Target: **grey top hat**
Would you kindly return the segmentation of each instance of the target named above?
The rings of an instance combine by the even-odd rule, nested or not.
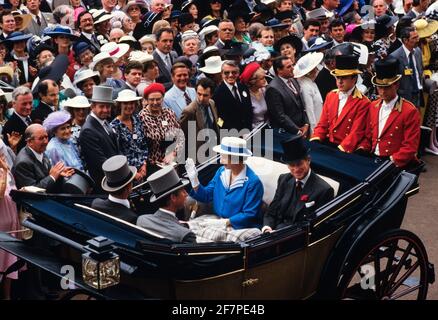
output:
[[[108,159],[103,163],[102,168],[105,175],[101,182],[102,189],[108,192],[113,192],[117,191],[121,189],[130,183],[134,178],[137,172],[136,168],[132,166],[128,166],[127,157],[122,155],[117,155]]]
[[[94,86],[93,89],[92,98],[89,100],[92,102],[103,103],[114,104],[114,102],[112,98],[113,96],[113,88],[108,86],[106,86],[100,85],[102,86]]]
[[[151,204],[152,203],[189,184],[189,180],[183,179],[180,178],[175,170],[172,166],[167,166],[148,177],[147,181],[149,184],[153,193],[150,199]]]

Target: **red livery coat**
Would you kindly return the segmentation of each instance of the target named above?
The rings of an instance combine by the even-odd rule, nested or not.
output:
[[[382,106],[383,100],[379,99],[372,102],[368,118],[365,139],[361,142],[360,147],[370,152],[374,153],[378,142],[380,156],[390,156],[392,161],[399,167],[403,167],[413,161],[418,161],[416,154],[419,147],[421,130],[420,127],[421,121],[420,114],[416,107],[410,102],[402,98],[399,98],[389,116],[382,131],[382,134],[378,138],[379,122],[379,112]]]
[[[367,114],[370,107],[370,101],[364,96],[360,92],[356,87],[353,92],[348,98],[346,103],[341,113],[338,118],[338,111],[339,101],[338,90],[334,90],[327,94],[319,122],[315,128],[312,136],[310,140],[318,140],[323,141],[327,139],[332,143],[339,145],[338,148],[345,152],[349,153],[354,152],[359,144],[363,139],[365,134]]]

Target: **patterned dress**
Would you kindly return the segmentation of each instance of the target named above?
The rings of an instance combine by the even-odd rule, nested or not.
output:
[[[184,135],[177,120],[175,112],[169,108],[163,107],[162,112],[158,115],[152,114],[146,106],[139,113],[139,117],[144,127],[149,153],[149,162],[154,165],[158,162],[162,162],[167,153],[174,151],[178,153],[184,149]],[[172,150],[165,150],[172,145],[173,145]]]
[[[148,147],[144,129],[142,122],[139,119],[137,115],[132,115],[132,131],[123,123],[119,119],[115,118],[110,124],[115,131],[118,137],[120,149],[121,153],[126,156],[128,160],[128,164],[137,168],[138,169],[147,161],[148,155]]]

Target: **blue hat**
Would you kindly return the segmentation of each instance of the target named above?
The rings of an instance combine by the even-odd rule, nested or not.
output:
[[[91,45],[89,43],[81,41],[78,41],[80,42],[76,42],[73,46],[73,50],[76,57],[77,55],[77,57],[87,50],[87,49],[91,49]]]
[[[331,48],[332,44],[333,46],[333,41],[327,41],[321,37],[313,37],[309,39],[308,44],[309,49],[308,49],[303,52],[315,52],[322,49],[326,49]]]
[[[60,25],[56,25],[55,27],[45,33],[45,35],[48,35],[54,37],[62,35],[69,37],[71,40],[75,40],[78,38],[73,32],[71,28],[64,26]]]
[[[289,27],[289,24],[283,23],[281,23],[281,21],[275,18],[274,18],[272,19],[271,19],[266,22],[266,26],[268,26],[272,28],[284,28]]]
[[[179,10],[173,10],[172,9],[171,14],[169,18],[169,20],[178,19],[178,17],[183,13]]]
[[[8,37],[3,41],[8,42],[15,42],[26,41],[32,37],[32,34],[26,34],[22,32],[19,31],[15,31],[8,35]]]
[[[341,0],[340,3],[340,4],[337,9],[338,14],[339,16],[343,16],[348,10],[352,5],[354,0]]]

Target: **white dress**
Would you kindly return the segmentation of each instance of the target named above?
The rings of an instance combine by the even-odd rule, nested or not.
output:
[[[309,119],[310,125],[311,130],[313,131],[319,120],[322,111],[323,101],[319,90],[315,82],[305,76],[297,79],[299,83],[301,92],[301,97],[302,97],[306,112]]]

